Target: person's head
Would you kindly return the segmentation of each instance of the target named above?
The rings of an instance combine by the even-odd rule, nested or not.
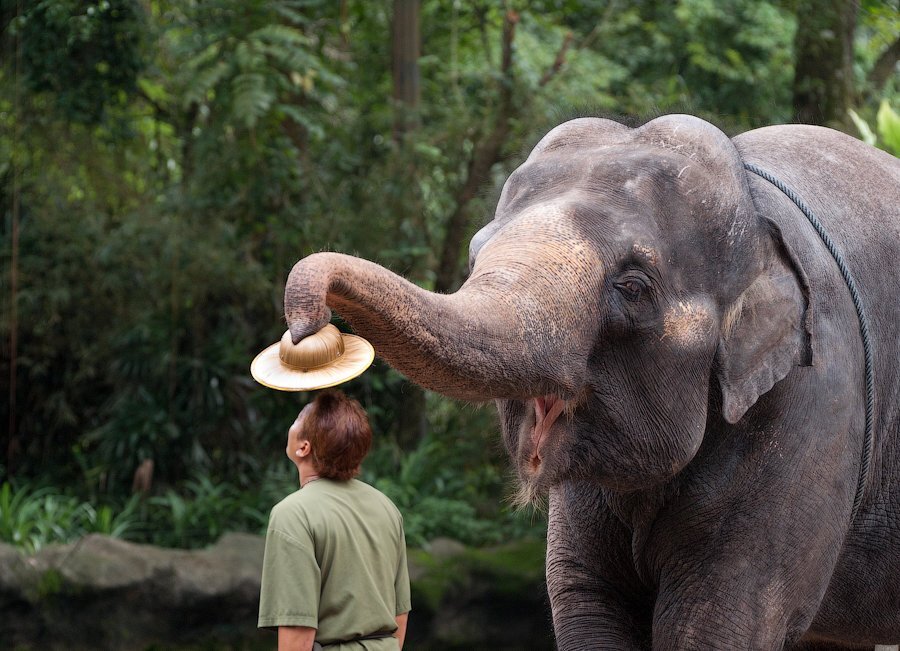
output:
[[[302,410],[288,432],[287,456],[299,467],[303,460],[310,462],[320,477],[344,481],[358,475],[360,464],[371,448],[372,433],[367,416],[360,404],[339,391],[332,390],[319,393],[313,401]]]

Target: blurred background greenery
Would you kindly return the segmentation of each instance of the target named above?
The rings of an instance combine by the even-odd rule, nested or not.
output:
[[[371,258],[429,289],[452,292],[463,279],[468,238],[489,218],[503,181],[545,130],[573,115],[645,116],[672,111],[697,113],[732,133],[762,125],[796,120],[833,126],[899,154],[898,0],[539,0],[533,1],[393,0],[0,0],[0,396],[0,539],[29,550],[94,531],[168,546],[202,547],[227,530],[263,531],[271,505],[296,487],[296,474],[282,456],[286,429],[307,397],[271,392],[251,382],[247,366],[256,352],[282,335],[282,286],[294,261],[326,248]],[[404,512],[410,545],[445,535],[476,545],[541,534],[542,514],[513,512],[505,498],[511,486],[491,407],[458,404],[420,390],[379,362],[346,389],[369,409],[377,440],[362,477],[387,492]]]

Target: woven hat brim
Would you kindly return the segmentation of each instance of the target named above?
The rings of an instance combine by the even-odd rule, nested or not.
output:
[[[280,342],[268,347],[258,354],[251,364],[251,374],[256,381],[269,388],[284,391],[307,391],[332,387],[348,381],[360,375],[372,364],[375,354],[374,349],[368,341],[356,335],[342,334],[344,345],[344,353],[335,361],[327,365],[306,371],[292,368],[283,364],[279,356]]]

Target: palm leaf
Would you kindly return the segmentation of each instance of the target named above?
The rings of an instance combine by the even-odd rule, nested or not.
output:
[[[252,128],[261,117],[267,113],[275,99],[274,94],[267,88],[266,79],[263,74],[255,72],[237,74],[232,83],[232,89],[234,97],[233,111],[236,117],[248,127]]]

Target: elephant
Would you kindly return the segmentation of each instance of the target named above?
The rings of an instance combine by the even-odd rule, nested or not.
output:
[[[506,180],[493,219],[471,239],[468,278],[454,294],[433,294],[371,261],[323,251],[301,259],[290,271],[285,290],[285,316],[294,343],[325,326],[335,310],[395,368],[423,387],[463,401],[494,401],[522,501],[548,500],[546,578],[556,642],[559,649],[852,649],[900,642],[900,238],[900,163],[897,158],[832,129],[807,125],[772,125],[730,137],[711,123],[689,115],[664,115],[633,128],[604,118],[578,118],[553,127]],[[744,165],[755,166],[776,178],[805,204],[837,251],[833,254],[797,204],[778,187]],[[855,286],[857,307],[838,261]]]

